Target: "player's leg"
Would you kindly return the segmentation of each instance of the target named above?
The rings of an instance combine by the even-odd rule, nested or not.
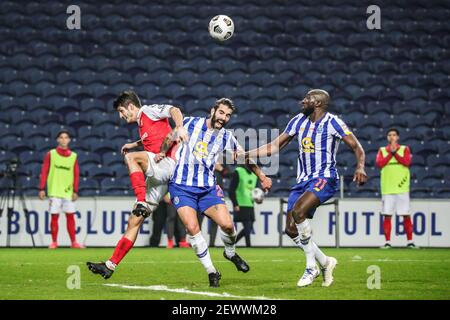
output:
[[[49,211],[51,214],[51,219],[50,226],[52,241],[50,245],[49,244],[49,249],[55,249],[58,247],[57,240],[58,233],[59,229],[59,213],[61,209],[62,204],[62,200],[59,198],[51,197],[49,200]]]
[[[168,209],[168,211],[170,210],[174,211],[176,217],[175,218],[175,229],[176,235],[175,233],[175,238],[178,239],[178,243],[180,248],[189,248],[190,246],[188,242],[186,240],[186,230],[181,220],[178,216],[175,208],[171,204]]]
[[[243,225],[243,229],[241,229],[241,231],[237,234],[236,239],[236,243],[238,243],[245,235],[245,223],[244,221],[240,221]]]
[[[407,238],[407,248],[417,248],[413,241],[413,224],[411,219],[410,210],[410,201],[409,192],[395,195],[396,197],[396,210],[399,215],[403,216],[403,220],[404,228]]]
[[[218,228],[217,224],[213,221],[211,221],[210,228],[210,235],[209,246],[211,247],[215,247],[215,241],[218,229]]]
[[[336,193],[338,182],[335,178],[315,178],[306,182],[304,186],[305,191],[296,202],[293,208],[292,213],[300,238],[306,256],[307,264],[307,268],[304,274],[297,284],[299,286],[304,286],[311,283],[317,275],[314,269],[307,270],[312,267],[315,268],[315,263],[314,259],[317,253],[323,264],[323,258],[320,254],[320,250],[316,243],[314,243],[311,237],[311,227],[307,218],[312,218],[317,207],[331,198]],[[329,287],[333,281],[333,272],[337,264],[337,260],[333,257],[327,257],[326,265],[321,266],[323,277],[322,286]]]
[[[136,203],[133,209],[133,213],[139,215],[141,214],[148,215],[148,209],[145,201],[146,199],[146,175],[153,176],[152,170],[149,166],[149,157],[148,152],[142,151],[140,152],[133,152],[125,154],[125,162],[127,166],[129,171],[130,181],[136,197]]]
[[[315,254],[315,250],[311,240],[312,230],[309,221],[307,218],[310,212],[314,211],[320,204],[320,200],[312,191],[305,191],[298,199],[290,212],[294,220],[295,225],[299,235],[300,242],[303,246],[303,250],[306,257],[306,268],[304,274],[297,283],[298,287],[309,286],[320,273],[316,266]]]
[[[137,214],[133,212],[128,219],[128,226],[123,236],[118,242],[111,258],[104,263],[97,263],[87,262],[88,267],[93,273],[97,273],[101,275],[106,279],[110,278],[116,267],[123,259],[133,246],[137,238],[140,228],[146,217],[154,211],[155,211],[160,201],[167,192],[167,183],[158,184],[159,182],[152,178],[148,178],[148,184],[154,183],[153,187],[147,187],[148,193],[146,196],[147,212],[149,214]]]
[[[295,222],[292,215],[292,212],[288,212],[287,216],[286,217],[286,223],[285,232],[301,250],[304,250],[303,245],[301,242],[299,233],[298,232]],[[328,265],[328,258],[322,251],[315,243],[313,240],[310,240],[313,246],[316,261],[319,263],[322,268]]]
[[[225,247],[224,254],[223,252],[224,257],[234,263],[238,271],[241,271],[245,273],[249,271],[250,269],[248,265],[236,252],[235,243],[236,245],[236,232],[232,218],[226,206],[223,202],[222,198],[215,195],[216,191],[211,191],[215,194],[210,193],[201,199],[201,205],[206,207],[208,203],[212,206],[202,210],[209,217],[219,226],[219,233]]]
[[[167,248],[169,248],[169,249],[174,247],[174,242],[175,226],[176,222],[177,214],[176,210],[172,210],[169,208],[167,208],[166,230],[167,232]]]
[[[50,249],[56,249],[58,246],[57,242],[57,238],[59,227],[58,221],[59,219],[59,213],[52,213],[51,216],[51,221],[50,226],[52,241],[50,245],[49,246]]]
[[[178,214],[186,229],[188,236],[189,242],[194,250],[197,256],[208,274],[209,279],[211,287],[219,287],[220,274],[214,266],[210,255],[208,246],[206,241],[201,232],[197,217],[197,210],[189,206],[183,206],[177,208]]]
[[[382,210],[381,214],[383,215],[383,229],[385,237],[385,245],[380,248],[384,249],[388,249],[391,248],[391,244],[390,239],[391,241],[392,219],[392,215],[394,214],[395,210],[395,202],[394,195],[388,194],[382,196]]]
[[[71,242],[71,248],[75,248],[82,249],[86,247],[76,241],[76,235],[75,214],[76,211],[75,204],[73,201],[67,199],[63,199],[62,202],[62,208],[65,213],[66,217],[66,223],[67,231],[69,235]]]
[[[244,233],[246,245],[246,247],[251,247],[251,236],[252,226],[252,222],[251,220],[247,220],[243,222],[244,224]]]
[[[143,216],[138,216],[131,214],[128,220],[128,224],[127,229],[122,238],[118,242],[111,258],[104,263],[103,262],[99,263],[87,262],[87,266],[92,272],[96,274],[100,274],[104,279],[110,278],[115,270],[116,266],[120,263],[125,256],[132,248],[136,239],[140,228],[142,224],[145,219]]]

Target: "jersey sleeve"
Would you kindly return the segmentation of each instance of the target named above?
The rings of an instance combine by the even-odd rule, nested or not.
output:
[[[186,129],[188,125],[193,119],[193,117],[184,117],[183,120],[183,125]]]
[[[340,118],[336,117],[332,119],[331,120],[331,134],[341,139],[348,135],[352,134],[352,133],[347,126]]]
[[[230,132],[228,132],[228,135],[224,149],[225,150],[233,152],[239,151],[243,151],[243,149],[239,144],[237,140],[234,135]]]
[[[283,132],[284,133],[289,135],[290,136],[294,136],[298,134],[298,124],[300,119],[300,115],[298,115],[296,116],[290,120],[285,129]]]
[[[171,105],[163,104],[152,104],[154,105],[146,106],[143,112],[152,120],[158,120],[162,119],[169,118],[171,117],[170,113],[170,109],[174,106]]]

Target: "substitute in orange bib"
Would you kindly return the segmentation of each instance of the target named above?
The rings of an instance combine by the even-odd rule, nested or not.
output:
[[[376,164],[381,170],[382,215],[384,215],[384,220],[383,225],[386,242],[382,248],[391,248],[390,238],[391,228],[391,218],[394,213],[403,216],[403,222],[408,242],[407,247],[412,248],[416,248],[413,242],[413,227],[410,214],[410,199],[409,195],[410,187],[410,172],[409,168],[411,164],[411,153],[409,147],[399,144],[399,131],[395,128],[390,128],[387,132],[388,145],[379,149],[376,159]]]
[[[39,189],[39,199],[44,200],[46,196],[45,187],[47,184],[47,194],[49,198],[51,218],[51,228],[52,242],[48,248],[55,249],[58,247],[57,239],[59,214],[62,209],[66,214],[67,226],[67,230],[69,234],[72,248],[85,248],[76,241],[74,212],[76,211],[74,202],[78,199],[79,168],[77,160],[77,154],[69,149],[70,135],[68,131],[62,130],[57,135],[57,148],[51,150],[46,154],[41,171],[41,175]]]

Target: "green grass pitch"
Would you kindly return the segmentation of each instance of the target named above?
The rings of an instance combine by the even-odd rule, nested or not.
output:
[[[86,261],[104,261],[112,252],[113,248],[90,248],[83,250],[61,248],[56,250],[40,249],[10,249],[2,248],[0,252],[0,299],[157,299],[251,299],[251,297],[261,297],[281,299],[450,299],[450,249],[397,249],[383,250],[379,249],[333,248],[325,248],[324,252],[337,258],[339,263],[335,271],[335,283],[329,288],[321,287],[321,276],[311,286],[297,289],[296,284],[304,269],[305,260],[302,252],[295,248],[238,248],[239,254],[249,262],[251,269],[246,275],[237,271],[232,263],[224,259],[220,248],[210,249],[213,261],[222,274],[221,288],[209,288],[207,275],[191,249],[133,248],[110,279],[105,280],[98,275],[93,275],[85,266]],[[369,290],[367,286],[369,276],[368,267],[373,265],[378,266],[381,272],[381,288]],[[72,281],[76,274],[66,272],[70,266],[79,266],[80,289],[69,289],[66,282],[77,283]],[[185,289],[181,292],[170,292],[176,289]],[[120,286],[108,286],[104,284],[116,284]],[[208,296],[213,292],[218,296]]]

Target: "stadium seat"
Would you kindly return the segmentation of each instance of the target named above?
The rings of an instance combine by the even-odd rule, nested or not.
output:
[[[95,195],[99,194],[99,191],[100,187],[98,181],[94,179],[83,177],[85,178],[80,179],[79,186],[79,195],[82,196],[88,196]]]
[[[269,0],[250,0],[238,6],[231,1],[195,1],[190,5],[169,6],[163,1],[157,1],[149,7],[140,2],[116,5],[100,0],[95,3],[83,5],[82,31],[65,33],[56,22],[66,19],[64,3],[52,2],[44,5],[34,2],[21,5],[13,1],[3,1],[0,5],[1,16],[0,73],[1,149],[24,154],[28,151],[43,152],[55,146],[54,136],[62,128],[69,128],[74,136],[71,145],[76,151],[96,153],[104,166],[110,163],[124,164],[119,147],[130,138],[137,139],[137,131],[121,122],[112,105],[119,92],[125,89],[135,89],[144,103],[151,102],[181,104],[186,114],[206,116],[211,105],[219,96],[226,95],[234,100],[238,109],[238,117],[233,117],[230,125],[237,128],[283,128],[288,120],[301,111],[298,103],[309,89],[319,87],[329,90],[332,98],[329,111],[340,115],[367,149],[368,155],[373,156],[373,147],[386,144],[386,131],[389,126],[399,127],[402,142],[410,146],[413,153],[413,168],[436,167],[439,175],[444,173],[442,160],[448,155],[450,135],[449,96],[450,72],[448,14],[449,6],[444,2],[438,6],[411,2],[407,10],[395,4],[383,7],[383,32],[361,33],[361,11],[356,0],[338,6],[332,0],[327,0],[320,6],[314,0],[286,1],[283,5]],[[205,28],[210,18],[217,13],[217,7],[233,18],[237,30],[232,39],[224,43],[214,43]],[[85,194],[123,195],[122,190],[101,191],[93,185]],[[290,151],[279,160],[287,165],[296,162],[297,152]],[[366,196],[370,189],[348,191],[357,196]],[[423,189],[416,189],[414,195],[424,195]],[[437,193],[446,196],[445,188]]]

